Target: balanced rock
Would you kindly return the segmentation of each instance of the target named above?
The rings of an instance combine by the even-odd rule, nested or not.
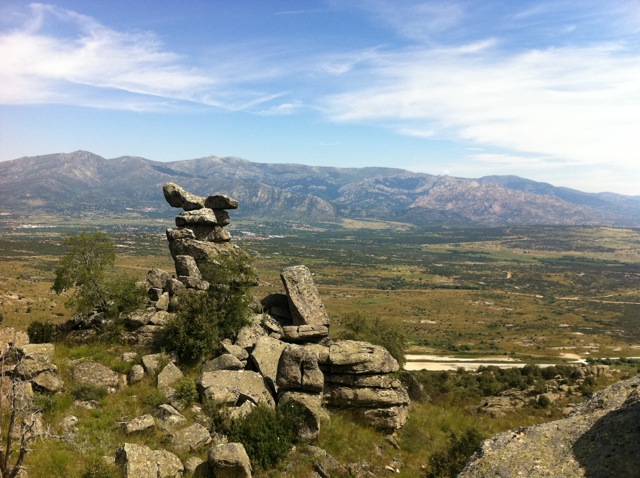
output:
[[[241,443],[231,443],[227,444],[222,444],[212,447],[209,451],[208,456],[208,460],[214,476],[217,478],[251,478],[252,474],[252,470],[249,458],[244,447]]]
[[[166,200],[171,206],[181,208],[187,211],[197,210],[205,207],[205,202],[204,198],[188,192],[178,185],[170,182],[165,184],[163,187],[163,193]]]
[[[328,404],[338,407],[374,408],[387,407],[402,405],[408,405],[410,401],[408,394],[403,387],[391,389],[381,389],[369,387],[348,387],[332,384],[326,384],[324,391],[325,398]]]
[[[281,273],[281,278],[286,290],[292,316],[293,325],[314,325],[329,326],[329,319],[325,307],[320,298],[316,287],[313,281],[310,270],[304,265],[286,267]]]
[[[204,203],[205,207],[216,210],[233,209],[238,209],[238,201],[229,197],[229,196],[219,194],[217,195],[211,195],[206,198]]]

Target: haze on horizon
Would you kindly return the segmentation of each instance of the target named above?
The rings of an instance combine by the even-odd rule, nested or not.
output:
[[[240,157],[252,161],[347,167],[382,166],[463,177],[510,174],[586,191],[640,195],[640,169],[635,158],[640,148],[640,43],[640,1],[607,2],[603,0],[495,1],[367,0],[269,1],[140,0],[136,2],[105,2],[101,0],[57,0],[45,3],[5,0],[0,6],[0,160],[83,149],[108,158],[131,155],[165,162],[215,155]]]

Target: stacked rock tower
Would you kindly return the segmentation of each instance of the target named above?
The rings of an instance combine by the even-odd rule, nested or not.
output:
[[[208,284],[202,280],[199,267],[212,260],[217,256],[229,254],[235,252],[238,248],[231,243],[231,235],[224,227],[231,223],[227,210],[238,208],[238,201],[225,195],[213,195],[205,198],[188,192],[175,183],[166,183],[163,187],[164,197],[172,207],[182,208],[184,211],[175,218],[177,228],[169,228],[166,232],[170,251],[175,263],[178,280],[188,288],[204,290],[208,288]]]

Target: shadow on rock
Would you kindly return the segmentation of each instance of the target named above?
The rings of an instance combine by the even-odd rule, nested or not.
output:
[[[635,477],[640,477],[640,401],[633,404],[606,414],[601,418],[573,444],[574,457],[584,469],[584,476],[588,478]]]

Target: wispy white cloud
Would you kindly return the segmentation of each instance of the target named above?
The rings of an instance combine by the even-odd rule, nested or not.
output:
[[[399,119],[430,124],[429,133],[472,141],[478,144],[555,157],[577,164],[598,163],[613,161],[630,165],[636,161],[636,153],[640,145],[640,118],[637,113],[640,108],[640,56],[619,45],[553,48],[509,55],[486,48],[415,49],[382,54],[359,72],[371,79],[368,88],[349,90],[328,97],[328,110],[332,119],[338,121],[374,122],[395,127]],[[415,135],[415,130],[405,125],[397,132]]]
[[[240,60],[223,61],[224,67],[219,67],[216,73],[189,66],[187,59],[166,48],[155,34],[148,32],[124,32],[107,28],[88,16],[49,5],[31,4],[31,15],[21,28],[0,34],[0,55],[3,59],[3,67],[0,71],[0,104],[61,103],[87,106],[155,110],[176,101],[188,102],[231,109],[245,109],[271,100],[281,94],[241,88],[232,85],[233,81],[240,81],[248,66],[240,67]],[[111,101],[115,91],[129,96],[127,101]],[[252,75],[256,78],[269,76],[268,71]],[[230,70],[241,75],[231,75]]]

